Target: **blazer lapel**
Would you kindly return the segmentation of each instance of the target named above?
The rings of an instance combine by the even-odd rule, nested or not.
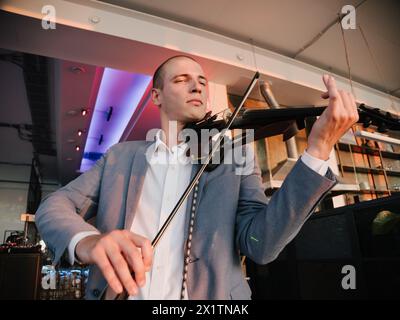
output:
[[[138,148],[132,163],[128,189],[126,201],[126,207],[124,227],[126,229],[130,229],[136,210],[141,193],[145,177],[147,171],[148,165],[145,152],[151,143],[146,143]]]

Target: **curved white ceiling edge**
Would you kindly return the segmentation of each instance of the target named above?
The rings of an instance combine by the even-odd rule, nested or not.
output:
[[[28,1],[6,0],[0,4],[0,9],[14,13],[38,19],[42,19],[44,15],[41,11],[44,6],[51,5],[56,9],[56,23],[80,29],[136,41],[199,56],[232,67],[232,72],[236,68],[243,76],[243,70],[248,71],[246,77],[254,71],[254,63],[253,52],[249,44],[210,32],[172,21],[135,11],[122,8],[101,2],[91,1],[32,0]],[[310,65],[261,48],[255,48],[257,66],[260,73],[321,91],[326,91],[320,77],[326,71]],[[354,91],[358,102],[400,114],[400,99],[364,85],[353,82]],[[349,90],[349,80],[337,75],[335,77],[339,88]],[[95,24],[90,22],[90,17],[95,17],[100,21]]]

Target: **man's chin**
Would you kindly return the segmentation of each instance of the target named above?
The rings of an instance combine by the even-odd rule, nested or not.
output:
[[[202,120],[206,116],[206,112],[203,113],[195,114],[188,117],[185,122],[188,123],[198,122]]]

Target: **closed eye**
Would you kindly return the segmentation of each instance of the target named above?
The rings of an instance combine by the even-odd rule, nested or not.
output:
[[[176,78],[174,82],[176,83],[185,82],[189,79],[185,78],[177,78],[177,80]]]
[[[174,78],[174,83],[178,83],[185,82],[189,81],[190,77],[188,76],[182,75]],[[207,86],[207,81],[204,77],[200,76],[198,82],[199,80],[200,85],[205,86],[203,87]]]

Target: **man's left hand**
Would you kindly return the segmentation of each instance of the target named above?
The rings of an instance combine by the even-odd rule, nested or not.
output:
[[[328,106],[314,124],[308,139],[308,144],[307,151],[310,155],[323,160],[327,160],[333,147],[340,138],[358,121],[359,117],[354,97],[351,93],[341,90],[337,90],[336,83],[333,77],[329,75],[324,75],[323,80],[327,90],[321,97],[329,100]]]

